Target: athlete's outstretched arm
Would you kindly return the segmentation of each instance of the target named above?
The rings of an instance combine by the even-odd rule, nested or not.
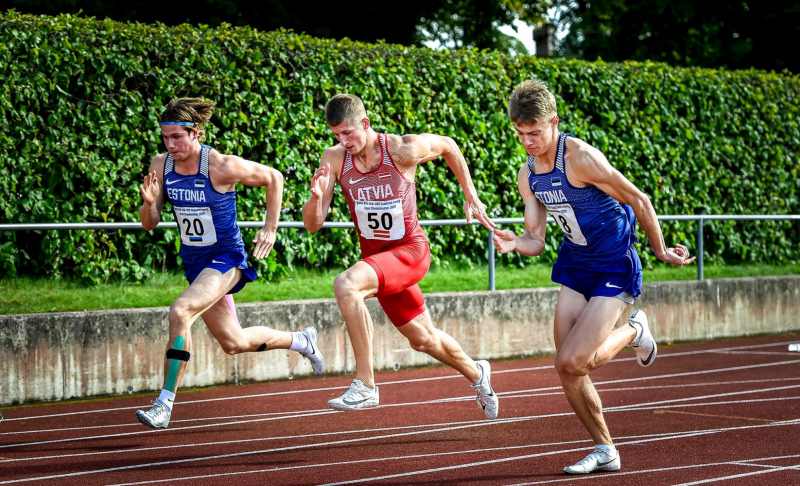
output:
[[[691,264],[695,261],[695,257],[689,257],[688,249],[684,246],[679,244],[672,248],[667,247],[658,220],[657,215],[649,197],[640,190],[609,163],[605,156],[597,149],[584,143],[578,142],[579,149],[576,154],[575,162],[572,166],[572,170],[581,182],[595,186],[621,203],[630,205],[639,223],[646,235],[656,257],[665,262],[678,266]]]
[[[139,210],[139,216],[143,227],[148,231],[154,229],[160,221],[160,213],[163,207],[164,199],[164,195],[163,182],[159,180],[158,175],[159,171],[163,173],[163,168],[165,157],[161,156],[157,156],[151,162],[148,173],[140,187],[140,192],[143,199],[143,204]]]
[[[307,231],[313,233],[321,229],[327,216],[333,196],[333,191],[341,170],[340,164],[335,163],[338,157],[330,147],[324,152],[320,163],[320,167],[315,171],[310,184],[310,198],[304,206],[302,210],[304,225]]]
[[[268,256],[275,242],[278,223],[281,212],[284,178],[280,171],[268,166],[231,155],[220,155],[222,160],[213,174],[214,178],[213,183],[221,185],[230,185],[238,183],[253,187],[265,187],[266,211],[264,226],[256,234],[253,241],[254,245],[253,256],[260,259]]]
[[[528,185],[527,170],[527,165],[523,165],[518,174],[518,188],[525,205],[524,216],[525,232],[520,236],[509,230],[495,230],[493,241],[500,254],[516,251],[527,256],[540,256],[545,247],[546,221],[546,209],[536,198]]]
[[[426,133],[418,135],[406,135],[402,137],[405,146],[409,147],[414,153],[411,158],[424,162],[430,161],[442,156],[457,179],[465,195],[464,212],[469,223],[474,215],[488,230],[493,231],[496,226],[487,215],[487,206],[480,201],[465,159],[456,142],[450,137]]]

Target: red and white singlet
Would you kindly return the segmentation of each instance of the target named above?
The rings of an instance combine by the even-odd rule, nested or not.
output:
[[[426,235],[418,222],[415,183],[405,178],[396,167],[388,153],[386,135],[378,134],[382,152],[382,161],[377,168],[367,173],[360,172],[354,165],[350,152],[345,155],[341,177],[339,182],[350,210],[352,219],[359,233],[360,245],[364,258],[412,242],[427,241]]]

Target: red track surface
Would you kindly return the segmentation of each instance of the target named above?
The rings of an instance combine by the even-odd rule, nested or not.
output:
[[[574,477],[563,475],[562,468],[585,457],[592,445],[562,394],[550,357],[493,363],[493,384],[500,397],[500,417],[492,422],[484,418],[465,379],[445,368],[378,373],[382,407],[358,412],[336,412],[326,409],[326,401],[341,394],[350,383],[347,376],[218,388],[179,394],[169,430],[155,431],[140,425],[133,416],[136,408],[148,408],[150,396],[5,409],[0,431],[0,484],[70,485],[167,483],[174,485],[267,484],[273,485],[350,484],[519,485],[568,482],[599,485],[752,484],[800,485],[800,354],[788,352],[786,344],[800,340],[800,334],[660,347],[657,362],[647,369],[637,366],[629,349],[592,375],[604,404],[607,420],[622,458],[622,471]]]

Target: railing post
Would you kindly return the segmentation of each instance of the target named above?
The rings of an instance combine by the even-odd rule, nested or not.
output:
[[[490,231],[488,234],[488,249],[489,271],[489,284],[488,286],[490,291],[495,291],[495,250],[493,240],[494,233]]]
[[[703,257],[704,253],[703,240],[703,227],[704,219],[701,215],[698,219],[697,247],[697,260],[698,276],[698,280],[704,280],[703,269]]]

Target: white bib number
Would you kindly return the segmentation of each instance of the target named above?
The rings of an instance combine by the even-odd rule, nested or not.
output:
[[[182,244],[189,246],[210,246],[217,242],[217,238],[211,210],[207,207],[174,207],[180,233]]]
[[[405,226],[403,214],[402,199],[397,199],[388,201],[355,201],[355,210],[361,236],[367,239],[390,240],[397,240],[402,238],[405,234]]]
[[[546,207],[568,239],[574,243],[581,246],[586,246],[587,242],[578,224],[577,219],[572,208],[569,204],[551,204]]]

